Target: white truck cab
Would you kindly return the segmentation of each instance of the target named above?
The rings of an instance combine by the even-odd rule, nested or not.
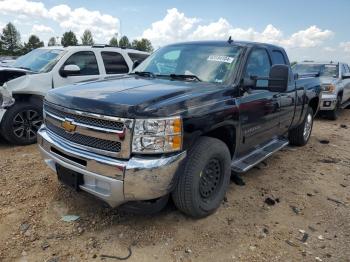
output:
[[[124,49],[98,45],[98,46],[51,47],[38,48],[19,58],[9,67],[0,67],[0,132],[3,137],[11,143],[20,145],[36,143],[36,134],[42,122],[42,101],[47,92],[51,89],[71,84],[89,81],[126,74],[132,71],[134,65],[139,63],[149,56],[148,53],[130,49]]]
[[[320,79],[322,90],[320,106],[320,113],[326,116],[331,120],[336,120],[339,114],[340,109],[348,107],[350,104],[350,69],[348,64],[340,62],[326,62],[304,61],[304,62],[296,64],[293,69],[294,72],[300,74],[313,74],[317,75]]]

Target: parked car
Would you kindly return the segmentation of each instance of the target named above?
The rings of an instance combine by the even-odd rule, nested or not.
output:
[[[16,60],[14,59],[4,59],[6,60],[1,60],[0,63],[0,67],[8,67],[15,63]]]
[[[97,79],[101,77],[112,77],[129,73],[132,70],[134,62],[138,63],[148,57],[148,53],[138,51],[130,49],[124,49],[101,46],[79,46],[66,48],[60,47],[48,47],[36,49],[25,55],[17,59],[15,63],[10,67],[6,67],[0,68],[0,133],[5,139],[14,144],[24,145],[36,142],[36,134],[42,123],[42,104],[43,98],[49,90],[66,85],[84,81],[89,81]]]
[[[148,58],[131,74],[112,81],[107,80],[65,87],[48,92],[44,103],[45,123],[38,133],[38,144],[46,163],[58,174],[59,180],[79,190],[83,190],[107,202],[110,206],[115,207],[127,202],[138,203],[154,203],[153,207],[162,208],[170,194],[179,210],[193,217],[204,217],[214,212],[220,205],[229,184],[231,170],[240,173],[247,171],[272,154],[289,144],[303,146],[308,142],[312,131],[314,117],[319,105],[320,83],[317,78],[295,79],[290,67],[288,57],[283,49],[273,45],[245,42],[204,41],[174,44],[161,48]]]
[[[321,83],[322,87],[322,96],[320,105],[320,109],[321,113],[326,115],[330,120],[336,120],[338,116],[340,109],[350,106],[350,69],[348,64],[339,62],[326,62],[328,63],[320,62],[308,61],[306,62],[298,63],[293,69],[295,73],[307,74],[305,73],[317,74],[320,78]]]

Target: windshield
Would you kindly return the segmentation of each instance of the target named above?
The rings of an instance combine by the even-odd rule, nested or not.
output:
[[[36,49],[32,51],[23,56],[19,57],[16,61],[12,66],[13,67],[26,69],[34,72],[38,72],[43,73],[51,71],[54,66],[62,56],[64,54],[64,50],[56,49]]]
[[[154,53],[133,71],[136,72],[148,72],[157,77],[166,76],[172,76],[176,75],[183,76],[196,76],[196,79],[206,82],[215,83],[224,83],[235,69],[237,64],[237,59],[242,49],[241,47],[232,45],[233,46],[225,46],[221,44],[202,44],[198,45],[192,44],[180,44],[178,45],[168,46],[160,49]]]
[[[298,64],[293,67],[294,74],[295,73],[302,74],[315,73],[325,77],[338,77],[338,65],[334,64]]]

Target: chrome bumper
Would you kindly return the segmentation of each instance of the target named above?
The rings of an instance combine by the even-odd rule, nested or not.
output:
[[[153,158],[155,157],[133,157],[129,160],[119,160],[89,152],[69,145],[69,141],[63,139],[55,135],[42,126],[38,133],[38,142],[39,148],[46,163],[55,173],[57,164],[84,175],[84,182],[79,188],[107,202],[110,206],[115,207],[125,202],[140,200],[148,200],[157,198],[168,194],[173,188],[176,178],[176,172],[180,164],[186,155],[186,151],[178,154],[167,157]]]
[[[337,95],[335,94],[327,94],[323,93],[321,96],[320,109],[322,111],[334,110],[336,106],[337,102]]]

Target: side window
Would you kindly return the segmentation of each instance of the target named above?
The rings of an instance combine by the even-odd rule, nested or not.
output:
[[[79,66],[80,70],[81,71],[75,75],[98,75],[99,71],[97,61],[94,52],[88,51],[82,51],[74,54],[68,58],[64,65],[75,65]]]
[[[132,61],[133,62],[137,61],[141,63],[142,61],[146,59],[149,55],[140,53],[128,53],[129,56]]]
[[[347,63],[346,65],[345,63],[346,73],[350,73],[350,69]]]
[[[271,66],[271,64],[269,56],[266,50],[264,49],[256,49],[251,52],[251,53],[248,59],[246,67],[245,77],[249,77],[253,76],[260,77],[268,77],[270,72]],[[267,87],[269,81],[265,80],[258,80],[257,83],[257,87]]]
[[[282,64],[286,65],[288,63],[286,63],[284,55],[283,56],[282,52],[275,50],[272,53],[273,63],[276,64]]]
[[[104,64],[106,72],[106,74],[124,74],[129,72],[129,68],[125,61],[123,57],[120,53],[114,52],[101,52],[101,54]]]

